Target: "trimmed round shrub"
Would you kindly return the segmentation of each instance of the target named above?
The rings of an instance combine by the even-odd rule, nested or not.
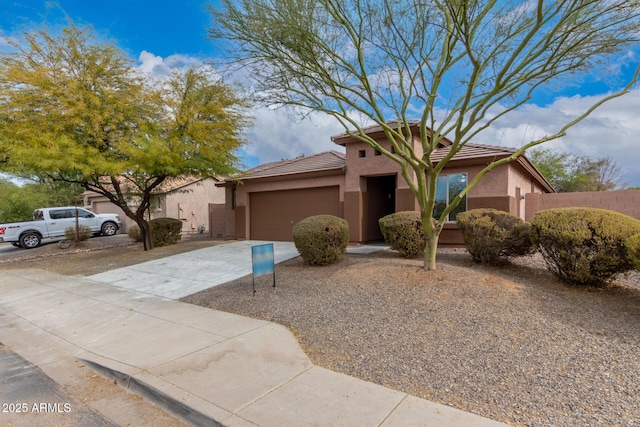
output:
[[[297,223],[293,229],[293,238],[295,246],[303,260],[310,265],[328,265],[336,262],[345,251],[348,244],[349,238],[348,224],[344,219],[330,215],[318,215],[306,218]]]
[[[156,247],[171,245],[177,243],[181,238],[181,232],[183,224],[179,219],[171,218],[157,218],[151,220],[149,223],[151,230],[152,238],[152,242],[155,248]]]
[[[89,227],[83,225],[79,225],[78,230],[78,240],[83,241],[87,240],[91,237],[92,233]],[[65,238],[69,240],[76,240],[76,233],[75,226],[72,226],[65,229]]]
[[[391,249],[397,251],[402,257],[413,258],[423,253],[426,246],[426,241],[422,224],[420,213],[415,211],[403,211],[391,214],[379,219],[379,225],[384,238],[385,242],[390,245]]]
[[[631,236],[640,233],[640,220],[609,210],[586,208],[558,208],[538,212],[532,220],[532,239],[541,253],[549,270],[561,280],[569,284],[601,286],[607,283],[614,275],[630,270],[634,266],[629,256],[625,241]]]
[[[627,249],[629,258],[633,264],[635,268],[640,271],[640,234],[635,234],[629,238],[625,241],[625,245]]]
[[[517,216],[504,211],[492,209],[475,209],[457,214],[457,223],[462,232],[467,250],[475,262],[493,265],[498,265],[506,262],[511,257],[528,255],[534,253],[534,248],[530,234],[531,225]]]

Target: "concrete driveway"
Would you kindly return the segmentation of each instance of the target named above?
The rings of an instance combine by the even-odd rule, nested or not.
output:
[[[272,242],[267,242],[247,240],[214,246],[110,271],[91,276],[90,279],[128,290],[174,299],[178,299],[205,289],[243,277],[252,273],[251,246]],[[292,242],[274,242],[274,263],[278,263],[300,256]]]

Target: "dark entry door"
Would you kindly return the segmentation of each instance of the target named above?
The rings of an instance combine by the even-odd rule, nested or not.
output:
[[[382,240],[383,237],[379,227],[378,220],[387,215],[395,212],[395,199],[397,180],[396,174],[391,176],[367,177],[367,183],[368,204],[367,227],[367,241],[373,241]]]

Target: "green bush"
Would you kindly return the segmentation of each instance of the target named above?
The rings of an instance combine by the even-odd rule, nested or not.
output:
[[[179,219],[171,218],[158,218],[150,220],[149,224],[151,229],[153,247],[157,247],[171,245],[177,243],[181,238],[181,232],[183,224]]]
[[[78,230],[78,240],[83,241],[87,240],[91,237],[92,233],[90,228],[86,226],[79,225]],[[75,226],[65,228],[65,238],[69,240],[76,240],[76,235]]]
[[[386,243],[390,245],[392,250],[398,251],[401,256],[409,258],[413,258],[424,252],[426,245],[426,241],[422,224],[420,213],[415,211],[403,211],[388,215],[379,219],[379,225]]]
[[[328,265],[336,262],[345,251],[348,244],[349,238],[348,224],[344,219],[330,215],[319,215],[306,218],[296,224],[293,229],[293,239],[296,248],[305,262],[310,265]]]
[[[532,239],[541,253],[549,269],[556,277],[569,284],[600,286],[607,283],[615,274],[627,271],[634,267],[624,242],[631,236],[640,233],[640,221],[628,216],[615,212],[601,209],[581,208],[562,208],[539,211],[532,220]]]
[[[522,256],[533,253],[534,249],[530,234],[531,225],[519,217],[506,212],[493,209],[476,209],[458,214],[457,223],[463,234],[466,247],[475,262],[497,265],[505,262],[509,257]]]
[[[629,258],[633,264],[635,268],[640,271],[640,234],[635,234],[627,239],[625,242],[625,245],[627,249]]]
[[[130,238],[137,242],[142,242],[142,237],[140,229],[137,225],[133,225],[128,228],[128,232],[127,233]]]

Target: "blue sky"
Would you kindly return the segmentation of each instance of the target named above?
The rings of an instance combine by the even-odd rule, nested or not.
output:
[[[47,1],[37,0],[0,0],[0,27],[6,35],[25,28],[32,28],[34,24],[45,24],[53,26],[66,25],[65,14],[69,16],[77,25],[90,24],[101,34],[115,39],[119,46],[135,58],[144,50],[165,57],[176,54],[187,54],[202,57],[214,55],[214,47],[207,39],[207,28],[210,20],[206,2],[199,0],[156,1],[120,0],[99,1],[69,0]]]
[[[78,25],[91,24],[100,35],[113,41],[144,68],[170,67],[178,58],[182,60],[204,61],[217,55],[217,48],[206,38],[210,19],[206,4],[215,4],[215,0],[153,0],[115,0],[103,1],[69,0],[46,1],[40,0],[0,0],[0,34],[9,37],[38,26],[61,28],[66,24],[66,14]],[[627,184],[640,187],[640,169],[637,165],[640,158],[640,89],[636,86],[631,94],[607,105],[561,140],[553,142],[546,146],[593,157],[611,156],[625,171]],[[332,119],[319,114],[311,114],[308,120],[297,122],[283,112],[262,108],[254,111],[254,126],[248,133],[249,140],[244,157],[246,166],[254,166],[259,163],[294,157],[303,153],[307,155],[322,151],[341,148],[331,143],[330,136],[342,132],[342,128]],[[534,103],[497,122],[476,142],[514,146],[533,136],[552,132],[572,114],[585,108],[594,98],[608,90],[605,84],[592,76],[586,76],[574,85],[561,86],[546,91],[534,99]],[[623,78],[628,77],[638,63],[639,48],[618,59],[615,63],[624,71]]]

